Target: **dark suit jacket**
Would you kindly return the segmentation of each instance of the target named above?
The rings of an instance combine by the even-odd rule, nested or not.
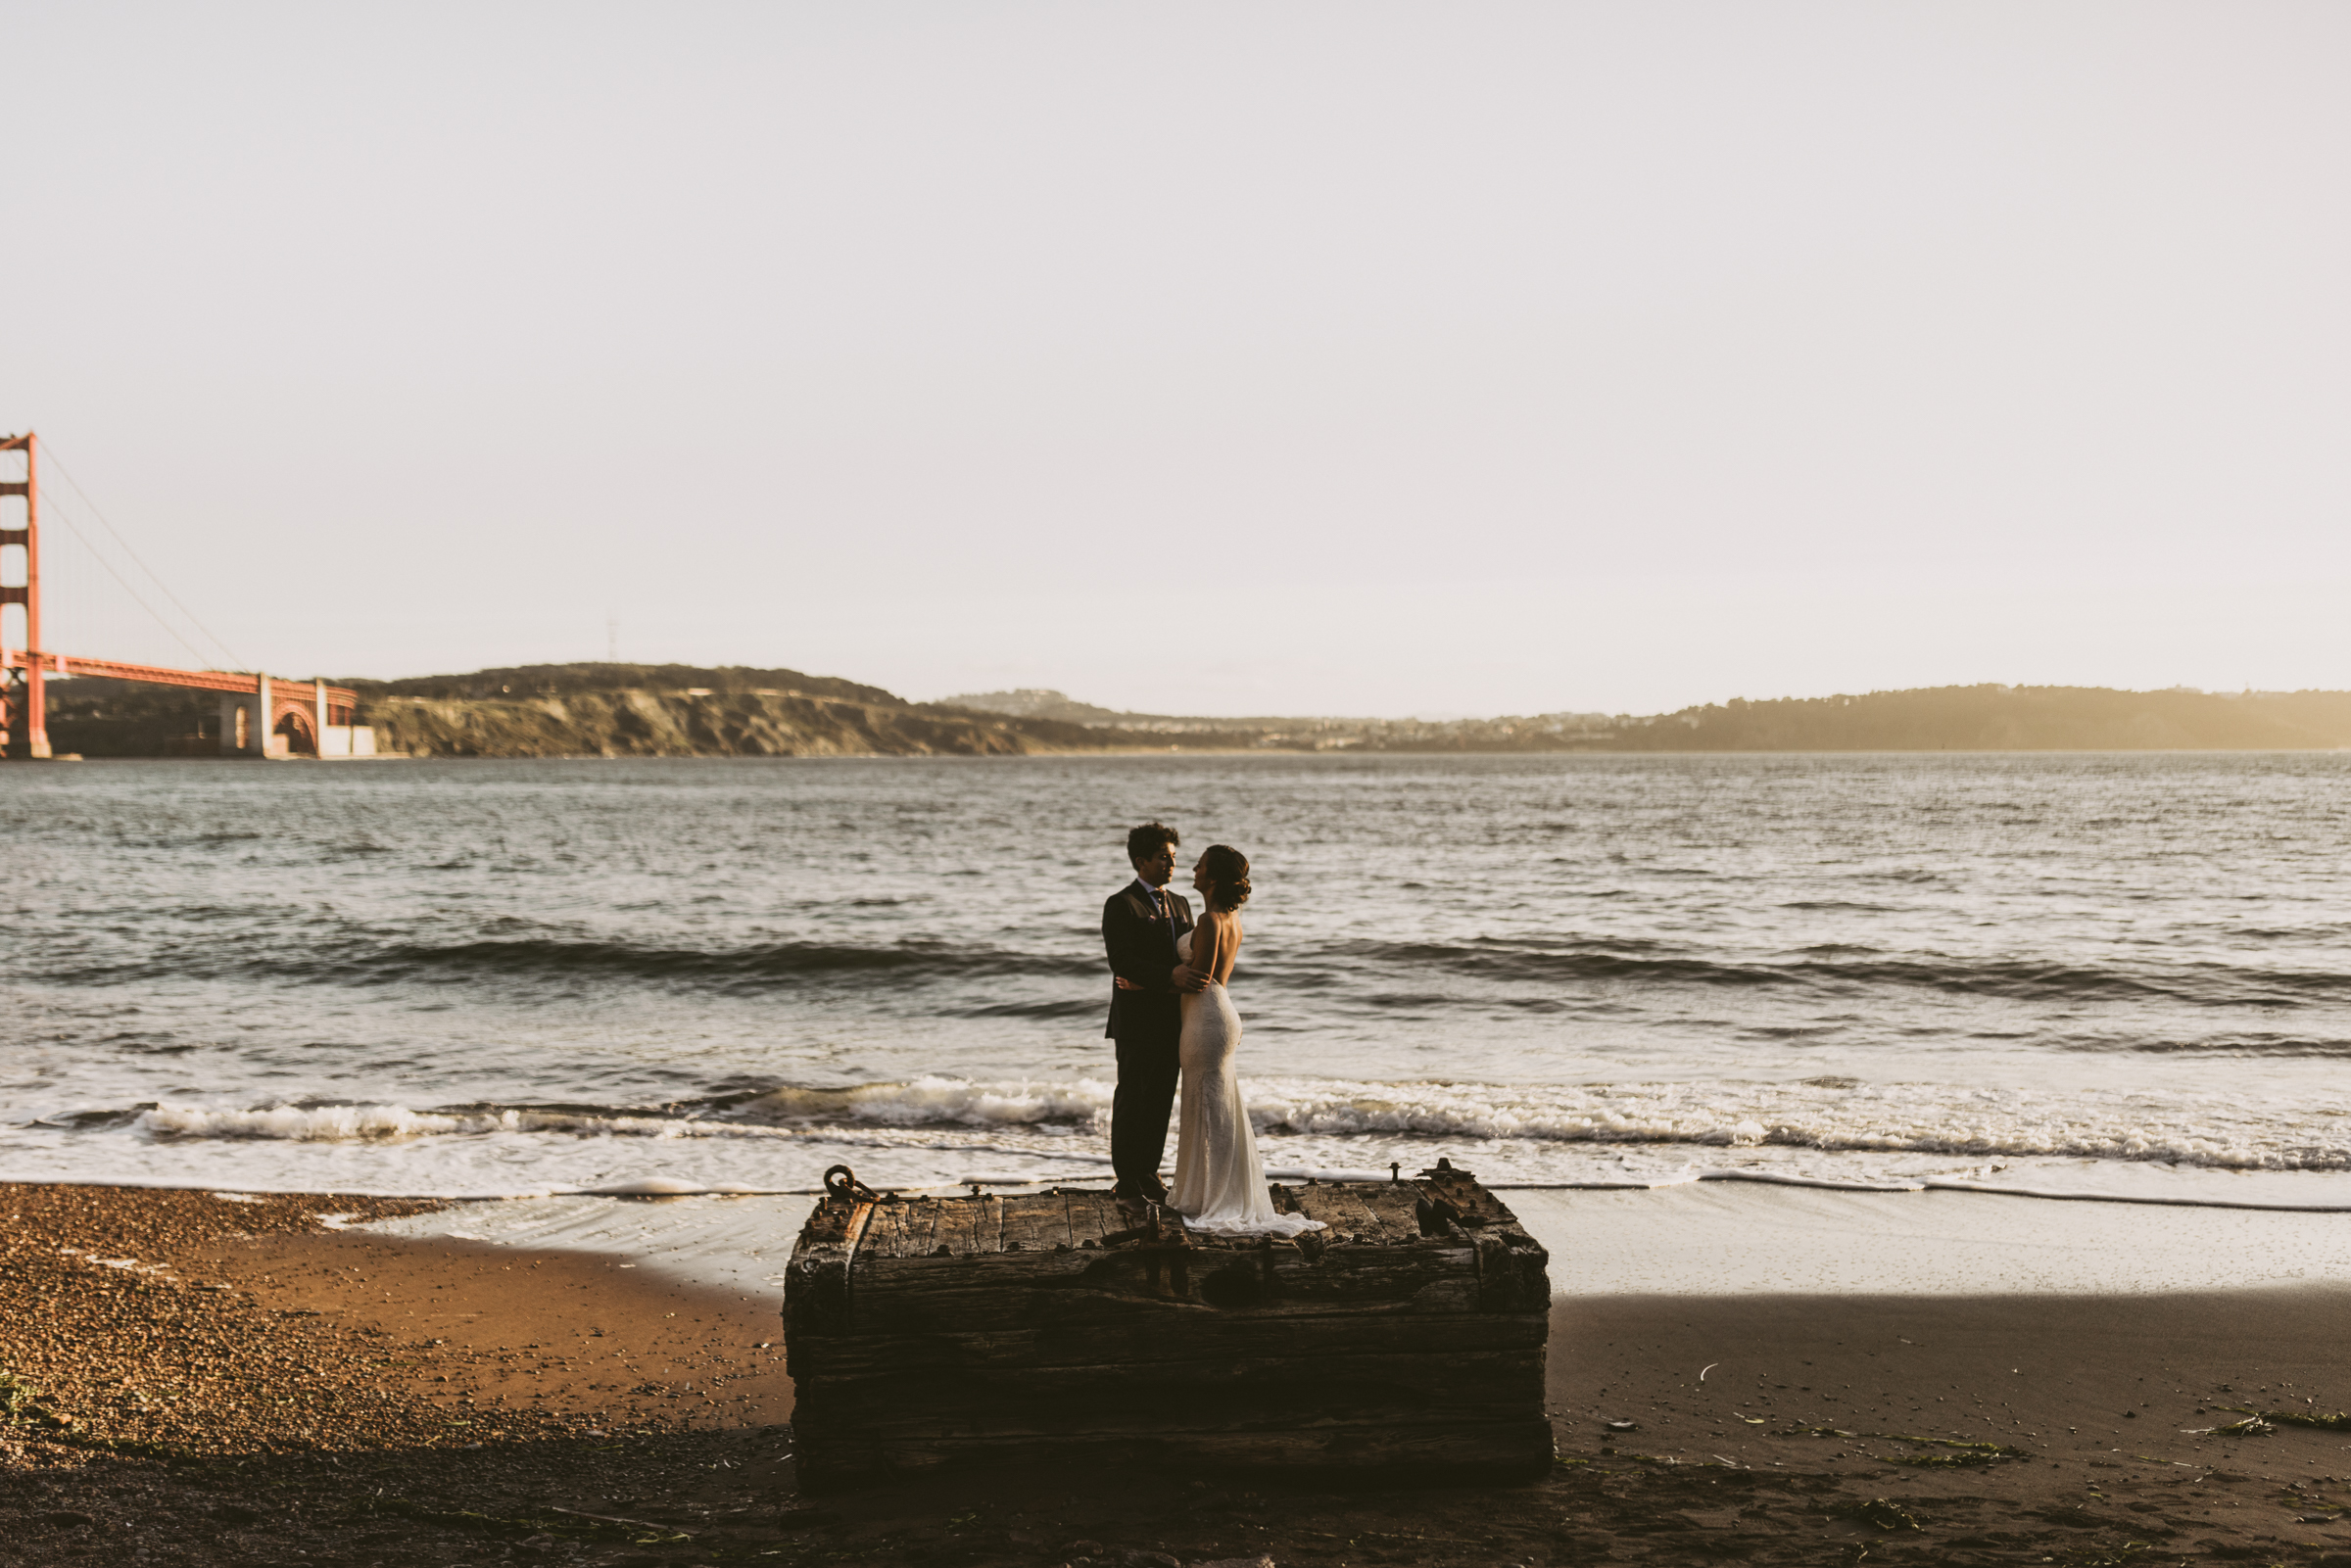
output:
[[[1181,961],[1177,948],[1177,937],[1188,935],[1193,924],[1187,900],[1171,889],[1161,890],[1173,913],[1172,923],[1155,918],[1135,882],[1131,882],[1110,897],[1104,906],[1102,928],[1107,958],[1113,974],[1142,988],[1132,991],[1114,988],[1105,1035],[1113,1038],[1164,1034],[1172,1042],[1180,1032],[1179,993],[1170,983],[1171,971]]]

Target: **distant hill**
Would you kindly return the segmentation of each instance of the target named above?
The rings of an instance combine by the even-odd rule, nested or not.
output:
[[[1242,717],[1167,715],[1109,709],[1078,700],[1051,689],[1021,689],[1016,690],[959,695],[942,699],[935,706],[1046,720],[1150,735],[1239,736],[1243,745],[1293,733],[1322,736],[1379,726],[1390,721],[1325,717],[1246,716]]]
[[[510,695],[565,696],[594,691],[704,689],[728,693],[764,690],[772,694],[816,696],[906,707],[907,701],[882,689],[840,679],[782,669],[588,662],[488,669],[467,674],[415,677],[387,681],[351,677],[337,681],[364,694],[487,699]]]
[[[1783,751],[2283,750],[2351,747],[2351,692],[2212,693],[2183,689],[2138,692],[2089,688],[1981,685],[1766,701],[1732,700],[1655,717],[1617,722],[1599,750]]]
[[[1106,724],[1144,717],[1079,701],[1058,690],[1043,689],[1022,689],[1013,690],[958,695],[940,698],[940,705],[1014,716],[1048,719],[1077,724]]]
[[[2328,749],[2351,745],[2351,692],[2229,693],[2177,689],[2141,692],[2087,688],[1983,685],[1700,705],[1669,714],[1642,716],[1572,712],[1444,721],[1314,718],[1184,718],[1108,710],[1042,688],[950,698],[966,709],[1047,716],[1096,729],[1184,736],[1198,730],[1248,736],[1248,744],[1277,749],[1345,749],[1397,752],[1647,751],[1947,751],[2216,749]]]

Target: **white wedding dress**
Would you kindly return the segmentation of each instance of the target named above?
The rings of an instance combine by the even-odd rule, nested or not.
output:
[[[1243,1029],[1224,985],[1212,980],[1202,991],[1181,997],[1179,1134],[1175,1181],[1168,1204],[1184,1216],[1188,1228],[1226,1234],[1264,1234],[1288,1237],[1324,1226],[1302,1215],[1278,1213],[1272,1206],[1233,1061]],[[1192,962],[1188,942],[1184,959]]]

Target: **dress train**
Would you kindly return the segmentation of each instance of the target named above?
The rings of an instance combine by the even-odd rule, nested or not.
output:
[[[1223,984],[1211,981],[1202,992],[1183,995],[1179,1056],[1181,1077],[1178,1148],[1175,1182],[1169,1201],[1191,1228],[1223,1233],[1291,1236],[1323,1226],[1302,1215],[1278,1213],[1272,1206],[1233,1061],[1242,1033],[1241,1023]]]

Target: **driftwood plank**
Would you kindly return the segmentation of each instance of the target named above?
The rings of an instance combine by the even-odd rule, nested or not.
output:
[[[1467,1425],[1542,1417],[1542,1395],[1523,1386],[1540,1365],[1492,1368],[1475,1381],[1432,1379],[1438,1386],[1398,1387],[1377,1372],[1356,1378],[1332,1372],[1219,1382],[1116,1376],[1123,1367],[1071,1369],[1068,1377],[1028,1388],[1012,1373],[993,1379],[892,1378],[877,1384],[819,1386],[796,1394],[793,1421],[802,1438],[851,1428],[872,1435],[917,1439],[943,1431],[994,1431],[1010,1438],[1079,1432],[1133,1434],[1265,1430],[1300,1431],[1384,1419]]]
[[[942,1268],[936,1259],[914,1258],[861,1259],[853,1289],[860,1331],[951,1332],[1202,1310],[1244,1311],[1265,1315],[1463,1312],[1478,1309],[1481,1286],[1475,1250],[1467,1244],[1408,1248],[1331,1248],[1313,1261],[1294,1249],[1274,1248],[1264,1254],[1167,1251],[1137,1246],[1049,1254],[1014,1254],[992,1259],[984,1270]]]
[[[1072,1246],[1066,1200],[1056,1193],[1013,1198],[1003,1201],[1002,1251],[1047,1252]]]
[[[949,1221],[949,1215],[961,1206],[950,1207],[951,1202],[927,1201],[910,1211],[904,1236],[907,1259],[934,1256],[937,1247],[942,1244],[941,1230]]]
[[[951,1201],[938,1204],[933,1251],[938,1255],[961,1258],[973,1257],[982,1251],[979,1235],[985,1200],[970,1199],[958,1202]]]
[[[848,1284],[850,1262],[873,1212],[870,1203],[822,1206],[813,1213],[787,1268],[787,1347],[796,1335],[803,1343],[822,1345],[828,1337],[846,1335],[853,1330],[853,1314]]]
[[[937,1201],[917,1199],[900,1204],[884,1205],[881,1212],[888,1216],[888,1226],[875,1237],[877,1245],[860,1250],[864,1260],[877,1261],[929,1258],[935,1253],[941,1219],[949,1211],[948,1206]]]
[[[1378,1241],[1389,1245],[1412,1244],[1422,1240],[1418,1215],[1422,1198],[1415,1184],[1392,1182],[1385,1184],[1365,1184],[1352,1189],[1365,1204],[1378,1227]]]
[[[1145,1402],[1114,1408],[1024,1407],[1008,1411],[1002,1404],[954,1410],[931,1409],[911,1418],[895,1407],[881,1412],[847,1411],[837,1422],[875,1440],[919,1443],[943,1435],[990,1435],[1007,1443],[1086,1433],[1099,1438],[1158,1438],[1219,1434],[1284,1433],[1303,1440],[1334,1428],[1368,1427],[1399,1417],[1397,1406],[1367,1388],[1353,1400],[1318,1389],[1300,1389],[1286,1404],[1263,1404],[1244,1413],[1227,1412],[1206,1396],[1186,1402],[1175,1389],[1164,1403]],[[1410,1419],[1462,1429],[1543,1420],[1539,1402],[1508,1404],[1438,1403],[1407,1412]],[[805,1444],[811,1415],[817,1420],[819,1434],[837,1419],[819,1407],[794,1403],[795,1434]],[[1299,1397],[1317,1401],[1315,1411],[1304,1421],[1295,1405]]]
[[[977,1256],[987,1256],[1002,1253],[1002,1199],[992,1196],[982,1196],[970,1206],[971,1223],[968,1243],[970,1254]]]
[[[1339,1356],[1396,1354],[1443,1356],[1483,1352],[1541,1351],[1548,1325],[1532,1315],[1476,1312],[1442,1316],[1283,1317],[1194,1312],[1170,1321],[1150,1342],[1154,1354],[1176,1358],[1231,1358],[1248,1355],[1286,1357],[1300,1362]],[[858,1377],[900,1370],[950,1368],[1025,1368],[1112,1362],[1132,1357],[1135,1342],[1126,1323],[1059,1326],[911,1336],[893,1333],[856,1333],[814,1338],[794,1352],[795,1377],[803,1365],[813,1374]]]
[[[1212,1420],[1263,1418],[1301,1423],[1338,1418],[1347,1403],[1408,1411],[1465,1405],[1541,1404],[1542,1351],[1531,1349],[1433,1354],[1423,1351],[1305,1357],[1272,1354],[1210,1357],[1186,1354],[1136,1354],[1112,1361],[1029,1367],[967,1367],[947,1378],[932,1368],[900,1369],[843,1381],[819,1377],[798,1396],[866,1406],[875,1419],[921,1419],[930,1412],[948,1411],[1033,1417],[1100,1408],[1114,1412],[1149,1407],[1148,1416],[1193,1430]]]
[[[1416,1178],[1414,1184],[1432,1198],[1441,1198],[1460,1213],[1463,1223],[1472,1226],[1500,1225],[1523,1232],[1515,1217],[1500,1200],[1463,1171],[1442,1171]]]
[[[1476,1245],[1470,1233],[1452,1238],[1433,1238],[1412,1247],[1333,1246],[1313,1249],[1286,1243],[1264,1249],[1227,1250],[1153,1244],[1146,1235],[1131,1235],[1114,1245],[1047,1255],[1012,1254],[995,1259],[986,1277],[1014,1287],[1057,1277],[1110,1279],[1158,1249],[1184,1252],[1196,1268],[1218,1273],[1271,1270],[1287,1294],[1353,1296],[1362,1291],[1370,1302],[1413,1291],[1424,1283],[1455,1277],[1474,1279],[1477,1271]],[[870,1268],[879,1286],[920,1291],[933,1279],[962,1278],[962,1274],[923,1267],[932,1251],[918,1243],[894,1258],[869,1246],[858,1249],[860,1271]]]
[[[869,1263],[914,1256],[921,1245],[917,1235],[927,1238],[928,1231],[936,1222],[935,1213],[919,1204],[888,1206],[888,1228],[877,1237],[880,1246],[862,1250],[861,1263]]]
[[[1338,1184],[1312,1184],[1295,1190],[1301,1212],[1327,1225],[1331,1242],[1376,1241],[1381,1231],[1380,1223],[1364,1201],[1346,1186]]]
[[[1001,1253],[1004,1249],[1005,1199],[990,1196],[983,1199],[980,1208],[980,1216],[975,1231],[975,1249],[983,1253]]]
[[[914,1259],[930,1257],[939,1215],[938,1206],[917,1202],[897,1210],[898,1223],[894,1232],[892,1250],[881,1257],[887,1259]]]
[[[863,1240],[857,1251],[855,1261],[860,1267],[870,1265],[875,1259],[897,1257],[907,1213],[907,1206],[883,1203],[875,1206]]]
[[[1089,1241],[1098,1244],[1103,1236],[1127,1228],[1129,1222],[1120,1213],[1115,1200],[1109,1192],[1086,1189],[1065,1189],[1064,1194],[1073,1246],[1081,1248]]]

